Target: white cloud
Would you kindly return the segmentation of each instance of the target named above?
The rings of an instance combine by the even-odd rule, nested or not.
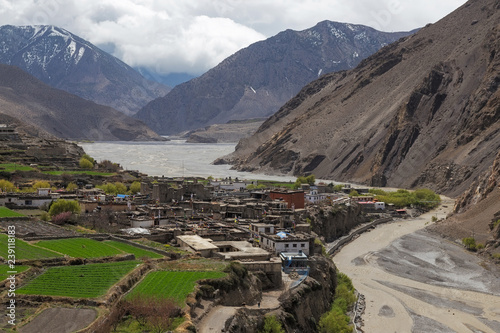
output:
[[[384,0],[375,2],[371,0],[348,1],[344,0],[209,0],[164,0],[160,1],[150,0],[0,0],[0,23],[13,25],[36,24],[50,24],[62,27],[98,45],[104,46],[116,56],[133,66],[146,66],[161,72],[187,72],[193,74],[201,74],[241,48],[287,29],[302,30],[313,26],[323,20],[329,20],[369,25],[384,31],[410,30],[438,20],[465,2],[465,0],[424,0],[417,2],[406,0]]]

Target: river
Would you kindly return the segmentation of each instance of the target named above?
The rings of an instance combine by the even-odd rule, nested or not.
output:
[[[162,176],[171,177],[192,176],[222,178],[229,177],[243,179],[254,179],[288,181],[295,181],[295,177],[280,176],[236,171],[230,169],[231,165],[216,165],[210,164],[217,158],[233,152],[236,144],[232,143],[201,144],[195,143],[188,143],[184,140],[170,140],[172,141],[154,142],[108,142],[78,143],[87,153],[98,161],[107,160],[120,164],[124,169],[137,170],[151,176]]]

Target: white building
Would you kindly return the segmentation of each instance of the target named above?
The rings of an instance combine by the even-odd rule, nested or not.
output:
[[[265,249],[277,255],[282,252],[288,252],[297,253],[300,251],[307,255],[310,255],[310,251],[314,238],[310,235],[303,233],[296,233],[292,234],[283,232],[279,232],[273,235],[267,234],[260,234],[259,239],[260,247]]]

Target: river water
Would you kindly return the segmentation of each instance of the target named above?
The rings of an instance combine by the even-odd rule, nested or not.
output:
[[[107,142],[79,143],[86,153],[98,161],[107,160],[120,164],[124,169],[137,170],[150,176],[185,177],[192,176],[222,178],[229,177],[243,179],[269,179],[283,181],[295,181],[296,177],[291,177],[242,172],[230,169],[231,165],[212,165],[211,163],[217,158],[233,152],[236,144],[232,143],[203,144],[193,143],[188,143],[184,140],[170,140],[172,141],[154,142]]]

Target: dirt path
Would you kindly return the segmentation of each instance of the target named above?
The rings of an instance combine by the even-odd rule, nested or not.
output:
[[[199,333],[220,333],[224,327],[227,320],[235,315],[236,311],[242,307],[216,306],[207,314],[203,318],[196,326]],[[280,305],[278,298],[284,290],[273,290],[275,291],[263,292],[261,302],[260,309],[272,310],[277,309]],[[258,305],[245,306],[250,309],[259,309]]]
[[[415,219],[401,221],[379,226],[373,230],[363,234],[336,254],[333,259],[340,271],[346,273],[352,280],[359,292],[365,296],[366,306],[363,331],[371,333],[415,332],[500,332],[500,273],[497,267],[490,267],[462,248],[422,229],[429,224],[433,215],[443,219],[453,206],[453,201],[445,200],[440,208]]]

